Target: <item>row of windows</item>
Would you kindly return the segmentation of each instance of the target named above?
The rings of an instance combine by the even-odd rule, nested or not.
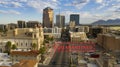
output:
[[[25,43],[19,43],[21,44],[16,43],[17,46],[24,46],[24,44]],[[32,43],[28,44],[27,42],[25,45],[27,46],[31,45],[32,47]]]

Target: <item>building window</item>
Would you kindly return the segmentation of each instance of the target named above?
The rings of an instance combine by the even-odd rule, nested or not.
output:
[[[30,45],[32,46],[32,42]]]
[[[34,36],[36,39],[36,34]]]
[[[21,46],[23,46],[23,43],[21,43]]]
[[[18,46],[18,43],[15,44]]]
[[[27,42],[26,45],[27,47]]]

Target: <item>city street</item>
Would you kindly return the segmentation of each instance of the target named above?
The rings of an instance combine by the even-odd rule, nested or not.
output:
[[[54,55],[49,64],[50,65],[40,65],[37,67],[69,67],[69,55],[70,57],[69,52],[63,51],[56,51]],[[58,45],[61,46],[67,46],[65,45],[61,44],[63,45]],[[57,49],[58,49],[58,48],[57,47]]]

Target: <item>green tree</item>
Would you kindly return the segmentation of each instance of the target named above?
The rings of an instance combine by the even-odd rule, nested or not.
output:
[[[41,47],[39,51],[41,53],[39,54],[44,54],[46,52],[46,48],[45,47]]]
[[[45,43],[49,43],[49,40],[47,39],[44,40]]]
[[[11,49],[11,42],[9,41],[7,42],[5,48],[6,46],[7,51],[10,51]]]
[[[4,32],[3,31],[0,27],[0,32]]]
[[[45,45],[45,39],[43,43],[42,45]]]
[[[33,43],[32,46],[33,49],[35,50],[37,46],[37,44],[35,43]]]
[[[51,36],[49,40],[52,41],[55,39],[52,37]]]
[[[8,41],[5,46],[6,49],[5,52],[6,53],[10,54],[11,48],[11,43],[12,42]]]
[[[14,44],[13,44],[11,49],[13,49],[13,50],[17,48],[18,47]]]

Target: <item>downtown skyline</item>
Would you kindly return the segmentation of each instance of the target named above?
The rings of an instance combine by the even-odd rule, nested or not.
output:
[[[52,7],[50,8],[54,9],[54,23],[56,23],[56,15],[60,13],[61,14],[65,15],[66,19],[66,23],[68,23],[70,18],[70,14],[80,14],[80,23],[83,24],[89,24],[93,22],[101,19],[105,20],[109,19],[113,19],[120,18],[120,13],[119,15],[120,9],[120,0],[0,0],[0,22],[1,24],[5,23],[3,24],[11,23],[15,23],[19,20],[32,21],[30,20],[38,21],[42,22],[43,16],[43,9],[47,7]]]

